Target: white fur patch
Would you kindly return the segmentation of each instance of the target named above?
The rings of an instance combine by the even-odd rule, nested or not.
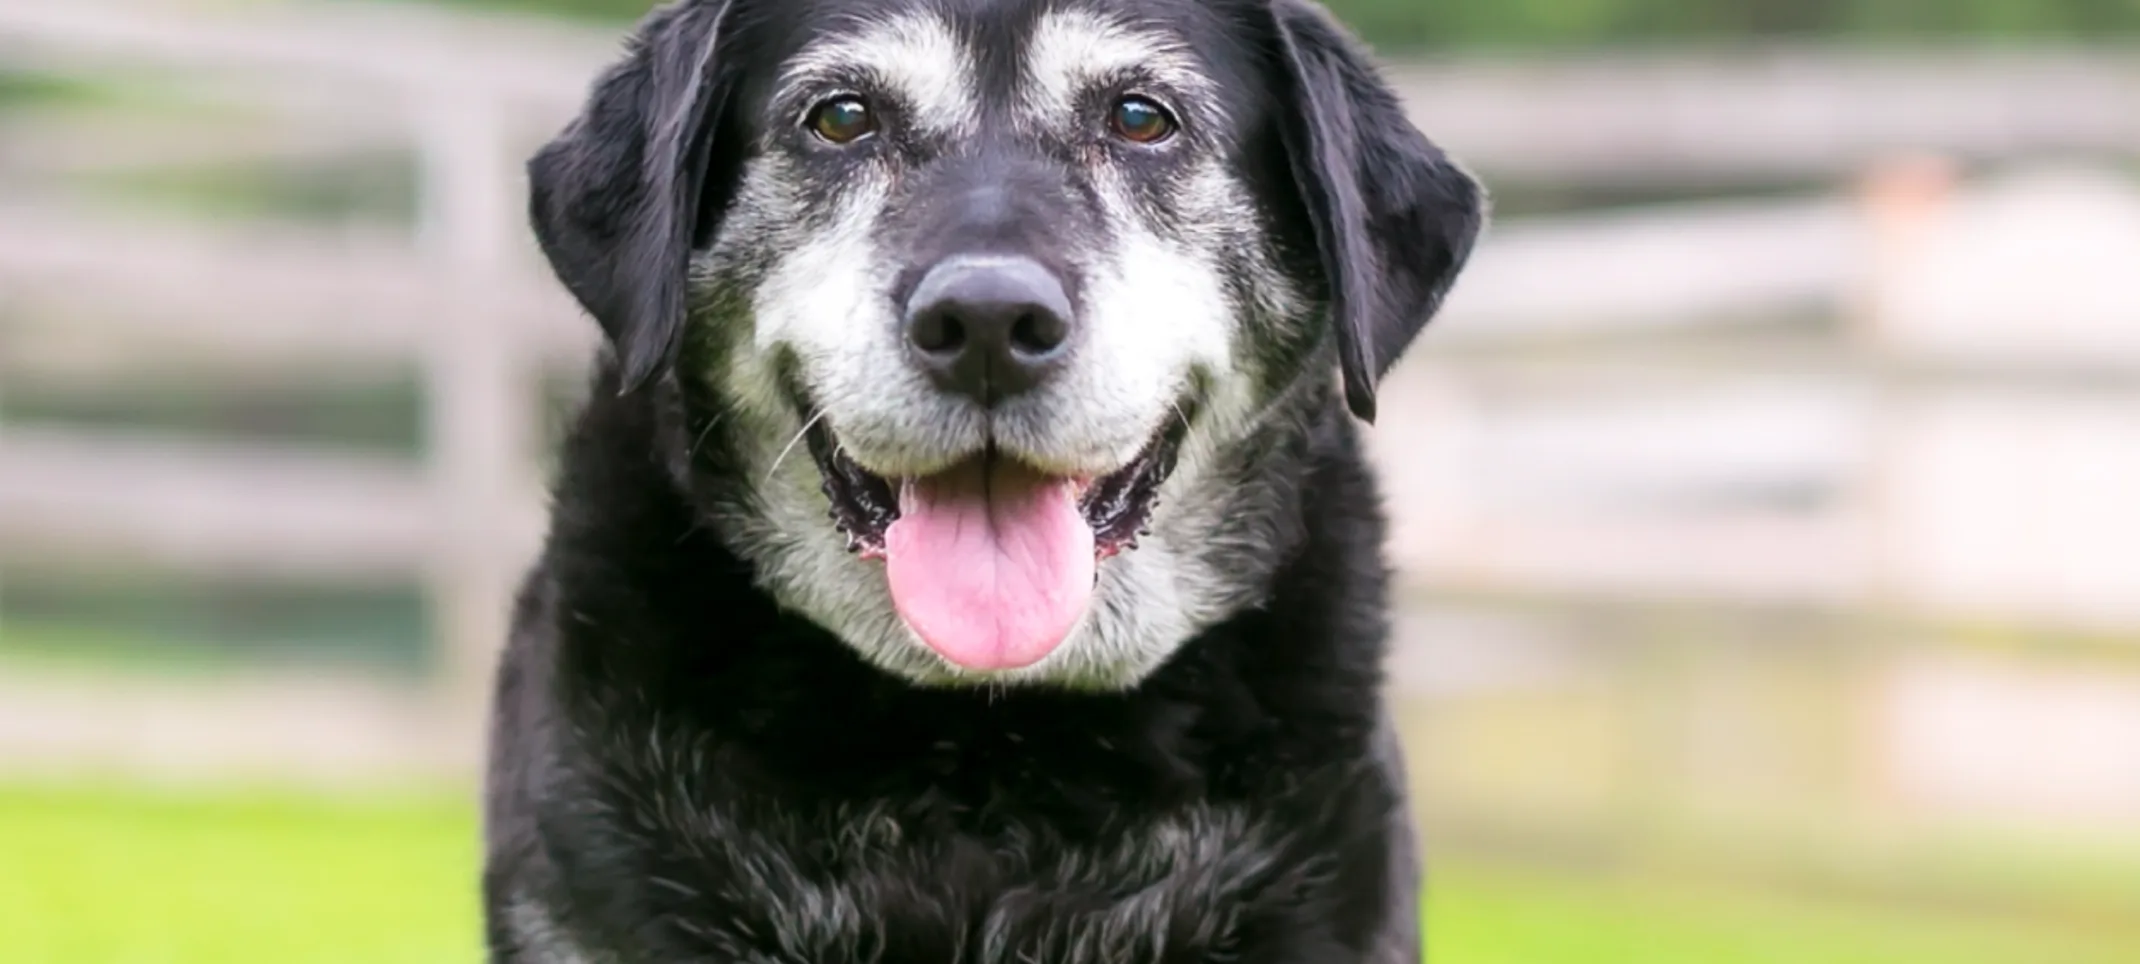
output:
[[[1059,123],[1074,112],[1087,90],[1129,77],[1144,77],[1180,98],[1215,105],[1211,81],[1184,40],[1169,33],[1133,26],[1088,9],[1066,8],[1045,13],[1035,25],[1026,53],[1024,103],[1031,124]]]
[[[953,136],[971,131],[978,117],[978,90],[971,61],[953,26],[937,15],[910,10],[870,21],[864,30],[838,32],[812,43],[792,59],[780,85],[786,90],[848,85],[857,77],[865,78],[902,102],[905,121],[937,134]]]
[[[896,330],[887,308],[893,268],[871,233],[886,201],[882,177],[853,184],[830,228],[794,234],[804,214],[793,207],[793,172],[772,158],[753,164],[723,237],[701,262],[701,275],[715,273],[723,260],[748,256],[728,245],[782,242],[788,252],[750,294],[751,337],[733,351],[727,369],[715,376],[739,407],[728,430],[738,442],[756,499],[716,525],[736,548],[757,565],[761,584],[784,604],[810,616],[887,671],[909,675],[937,673],[938,659],[897,619],[881,565],[856,558],[830,520],[818,469],[800,437],[805,429],[777,377],[776,361],[785,350],[801,365],[801,383],[837,429],[843,445],[878,437],[918,449],[960,450],[980,443],[982,427],[972,419],[958,438],[957,419],[920,405],[887,404],[887,400],[926,400],[934,393],[924,377],[901,362]]]

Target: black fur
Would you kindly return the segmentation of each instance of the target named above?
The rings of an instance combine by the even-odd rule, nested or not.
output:
[[[1284,113],[1285,141],[1309,213],[1326,276],[1348,403],[1359,419],[1374,421],[1377,383],[1431,318],[1466,260],[1485,217],[1480,187],[1421,134],[1354,42],[1319,9],[1304,3],[1274,3],[1276,30],[1291,68],[1282,78],[1292,86],[1278,95],[1298,108]]]
[[[1261,455],[1240,460],[1278,500],[1252,526],[1277,571],[1255,604],[1207,630],[1133,691],[1101,695],[1034,688],[920,689],[870,667],[830,634],[758,590],[751,565],[716,536],[709,513],[749,504],[714,392],[669,370],[686,341],[686,263],[708,233],[747,146],[724,138],[728,106],[770,56],[828,2],[683,2],[653,13],[627,60],[599,81],[586,114],[532,162],[534,224],[561,279],[603,325],[613,344],[563,455],[549,544],[523,592],[499,677],[486,810],[485,912],[491,959],[502,964],[692,962],[771,964],[1394,963],[1419,959],[1418,889],[1399,758],[1380,696],[1386,589],[1378,501],[1347,409],[1371,417],[1374,384],[1424,323],[1466,254],[1480,219],[1477,188],[1411,128],[1348,37],[1295,0],[1200,3],[1195,18],[1260,71],[1290,195],[1270,198],[1273,224],[1297,226],[1323,273],[1302,283],[1326,294],[1345,382],[1306,370],[1273,403]],[[1189,17],[1183,0],[1145,0],[1149,15]]]
[[[705,237],[708,177],[717,176],[711,144],[730,87],[717,54],[727,1],[677,3],[655,11],[642,26],[626,58],[596,81],[587,110],[563,134],[530,160],[531,218],[539,242],[562,282],[603,326],[623,370],[626,391],[648,382],[674,359],[683,335],[686,306],[685,274],[691,249]]]

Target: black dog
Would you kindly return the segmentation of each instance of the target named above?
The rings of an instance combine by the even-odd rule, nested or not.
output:
[[[609,335],[592,398],[566,445],[547,552],[525,588],[500,677],[488,792],[486,909],[492,960],[533,964],[1078,964],[1417,961],[1418,890],[1399,754],[1379,695],[1385,628],[1383,525],[1352,417],[1372,418],[1376,382],[1426,322],[1466,258],[1482,219],[1481,191],[1413,128],[1354,42],[1304,0],[684,0],[651,14],[625,61],[598,80],[585,113],[531,163],[534,227],[558,274]]]

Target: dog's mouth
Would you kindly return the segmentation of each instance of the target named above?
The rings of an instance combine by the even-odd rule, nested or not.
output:
[[[850,551],[885,562],[890,590],[900,616],[930,647],[954,664],[976,671],[1015,670],[1039,661],[1066,639],[1088,604],[1100,561],[1134,549],[1150,521],[1160,487],[1172,472],[1189,422],[1185,415],[1154,435],[1136,458],[1113,472],[1090,478],[1055,476],[1040,472],[999,451],[983,451],[933,475],[892,480],[872,473],[844,454],[832,429],[818,418],[806,432],[806,442],[820,469],[833,523],[847,538]]]
[[[1148,442],[1146,448],[1121,469],[1099,477],[1061,480],[1071,486],[1081,515],[1093,534],[1096,558],[1102,560],[1137,547],[1138,536],[1144,535],[1161,486],[1172,472],[1187,420],[1174,420]],[[897,483],[870,472],[845,455],[821,418],[806,432],[806,443],[823,476],[823,490],[831,504],[830,518],[848,540],[848,550],[866,558],[883,559],[886,553],[889,530],[901,517],[901,488],[925,480],[907,479]],[[985,452],[933,478],[941,478],[966,470],[991,467],[1011,461],[999,453]]]

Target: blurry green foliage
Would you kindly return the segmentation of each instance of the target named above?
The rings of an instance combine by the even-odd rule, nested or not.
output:
[[[63,78],[48,74],[16,71],[0,63],[0,111],[24,108],[69,107],[96,103],[111,93],[96,83],[72,78]]]
[[[2140,32],[2140,0],[1326,0],[1327,4],[1378,45],[1391,48],[1478,45],[1557,46],[1673,40],[1721,41],[1806,36],[1885,38],[1994,37],[2092,37],[2111,32]],[[647,0],[448,0],[452,2],[607,19],[631,18],[652,6]]]

